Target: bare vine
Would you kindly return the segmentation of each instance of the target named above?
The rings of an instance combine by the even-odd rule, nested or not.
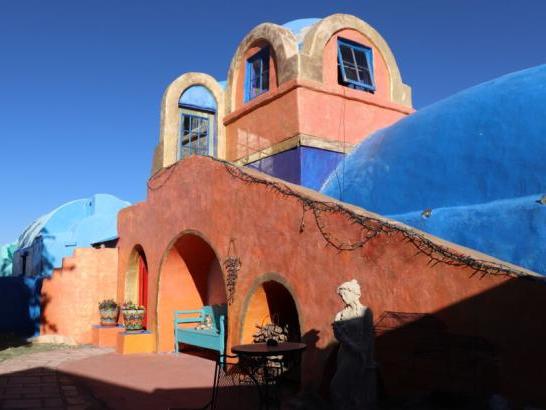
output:
[[[532,275],[509,266],[491,261],[483,260],[459,253],[432,241],[424,235],[394,223],[374,217],[359,214],[344,206],[335,202],[326,202],[313,199],[295,190],[283,183],[254,176],[240,168],[227,162],[223,162],[226,169],[231,176],[249,184],[261,185],[274,192],[286,197],[294,198],[302,203],[303,214],[300,226],[300,233],[304,228],[304,217],[307,211],[312,211],[317,228],[328,245],[340,251],[353,251],[363,247],[371,240],[381,235],[388,235],[399,234],[416,249],[416,255],[423,255],[429,258],[428,263],[434,266],[440,263],[451,266],[467,266],[473,270],[472,276],[478,274],[482,277],[489,275],[497,275],[534,278]],[[350,223],[361,226],[361,239],[353,242],[341,241],[329,230],[324,222],[323,214],[342,214]]]
[[[302,218],[300,224],[300,233],[305,229],[304,218],[308,211],[312,212],[318,230],[328,245],[340,251],[353,251],[363,247],[371,240],[381,235],[388,235],[399,234],[416,249],[416,255],[423,255],[429,258],[428,264],[434,266],[441,263],[450,266],[466,266],[473,270],[472,276],[477,275],[483,277],[489,275],[496,275],[536,279],[536,277],[528,273],[503,264],[477,258],[462,254],[434,242],[420,233],[391,222],[381,219],[356,213],[347,207],[335,202],[327,202],[313,199],[293,189],[284,183],[254,176],[243,169],[228,162],[215,159],[213,160],[223,163],[224,167],[231,176],[245,183],[260,185],[282,196],[295,199],[302,204]],[[341,214],[350,222],[355,225],[359,225],[361,230],[361,239],[353,242],[348,242],[338,239],[327,227],[322,217],[326,214]],[[173,174],[175,167],[184,161],[180,161],[155,173],[148,181],[148,189],[152,191],[159,189],[166,184]],[[230,260],[229,263],[235,280],[240,261]],[[166,178],[157,185],[153,185],[154,179],[165,174]]]

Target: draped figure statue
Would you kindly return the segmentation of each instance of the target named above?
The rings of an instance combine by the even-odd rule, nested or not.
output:
[[[374,409],[376,400],[375,365],[373,358],[373,340],[374,340],[372,311],[360,303],[361,289],[357,281],[353,279],[340,285],[336,291],[346,306],[336,314],[333,326],[334,335],[340,344],[337,359],[337,369],[330,386],[331,397],[335,410],[363,410]]]

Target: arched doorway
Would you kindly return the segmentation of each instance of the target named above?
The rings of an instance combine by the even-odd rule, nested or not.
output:
[[[160,272],[158,293],[157,318],[158,352],[169,352],[174,350],[174,332],[173,317],[175,310],[193,310],[208,305],[226,304],[227,300],[222,270],[218,259],[214,251],[208,243],[199,236],[192,234],[185,234],[178,238],[169,248],[164,257]]]
[[[263,326],[272,323],[288,330],[287,335],[289,341],[301,341],[301,333],[298,312],[295,301],[290,292],[284,285],[277,281],[273,280],[269,280],[258,285],[248,300],[243,320],[241,332],[241,343],[252,343],[254,334]]]
[[[125,301],[131,301],[145,307],[146,311],[144,319],[144,324],[147,328],[148,308],[148,267],[146,257],[143,249],[140,245],[136,245],[131,253],[129,260],[129,265],[126,276],[125,285]]]

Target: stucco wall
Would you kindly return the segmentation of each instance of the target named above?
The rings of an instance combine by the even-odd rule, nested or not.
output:
[[[411,89],[402,82],[397,63],[388,45],[378,32],[357,17],[336,13],[319,21],[312,19],[304,21],[310,26],[294,34],[290,28],[264,22],[251,30],[238,45],[231,62],[225,92],[212,77],[201,73],[186,73],[173,82],[165,92],[162,104],[160,141],[154,155],[152,173],[177,161],[177,144],[180,124],[177,100],[185,89],[193,85],[203,85],[211,91],[218,103],[218,158],[247,163],[258,159],[252,155],[261,152],[261,158],[274,153],[262,151],[275,147],[272,151],[279,152],[279,144],[284,143],[282,151],[298,146],[297,135],[306,135],[349,146],[363,139],[372,132],[391,124],[412,112]],[[376,90],[373,94],[339,85],[337,79],[337,40],[339,36],[364,44],[373,50],[376,85]],[[269,91],[245,103],[244,94],[247,59],[263,47],[270,47]]]
[[[332,319],[341,306],[334,289],[343,281],[355,278],[362,284],[362,301],[373,309],[376,319],[388,311],[432,314],[444,323],[451,334],[482,338],[495,346],[499,368],[495,370],[499,381],[495,390],[513,396],[546,401],[546,397],[539,385],[545,376],[546,360],[543,354],[542,304],[546,294],[544,283],[530,274],[520,279],[503,275],[478,274],[470,267],[434,263],[401,233],[380,234],[354,251],[340,251],[326,244],[312,211],[305,209],[297,198],[284,196],[260,183],[248,183],[235,178],[222,163],[200,157],[192,157],[160,174],[151,181],[146,202],[124,209],[119,218],[120,238],[118,299],[123,300],[123,281],[130,254],[135,244],[141,244],[147,256],[150,278],[149,284],[150,327],[161,342],[172,336],[172,316],[158,320],[157,301],[170,296],[159,288],[161,268],[173,240],[185,232],[199,235],[209,244],[221,262],[228,256],[231,242],[235,243],[242,265],[237,281],[234,300],[228,311],[228,346],[241,342],[246,310],[254,289],[261,281],[274,280],[283,284],[293,297],[298,311],[302,337],[309,344],[304,359],[303,381],[305,385],[317,388],[327,382],[327,369],[333,350]],[[319,215],[320,227],[342,241],[354,241],[362,238],[363,232],[342,213],[325,211]],[[384,376],[387,389],[397,390],[397,381],[408,368],[408,363],[385,368]],[[457,254],[469,255],[470,260],[489,260],[487,256],[445,244]],[[172,301],[185,295],[186,286],[173,284],[169,291]],[[293,186],[289,188],[309,199],[329,200],[315,193]],[[478,382],[475,374],[462,379],[469,390]],[[421,238],[441,245],[440,240],[406,229]],[[407,323],[392,328],[389,334],[396,335]],[[354,208],[353,212],[381,220],[376,216]],[[256,173],[260,182],[268,179],[262,174]],[[385,339],[378,338],[377,342],[380,347]],[[408,347],[397,346],[399,353]],[[199,179],[200,184],[190,183]]]
[[[111,249],[77,248],[72,256],[63,258],[62,267],[55,269],[51,277],[43,279],[41,295],[42,313],[40,328],[40,335],[56,335],[70,339],[78,343],[91,343],[91,325],[99,323],[98,303],[104,299],[115,299],[117,290],[117,249]]]

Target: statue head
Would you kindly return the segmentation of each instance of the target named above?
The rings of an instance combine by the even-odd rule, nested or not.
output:
[[[345,304],[349,305],[359,301],[361,294],[361,289],[359,284],[356,279],[350,280],[352,281],[345,282],[338,286],[337,291],[336,289],[337,294],[341,297]]]

